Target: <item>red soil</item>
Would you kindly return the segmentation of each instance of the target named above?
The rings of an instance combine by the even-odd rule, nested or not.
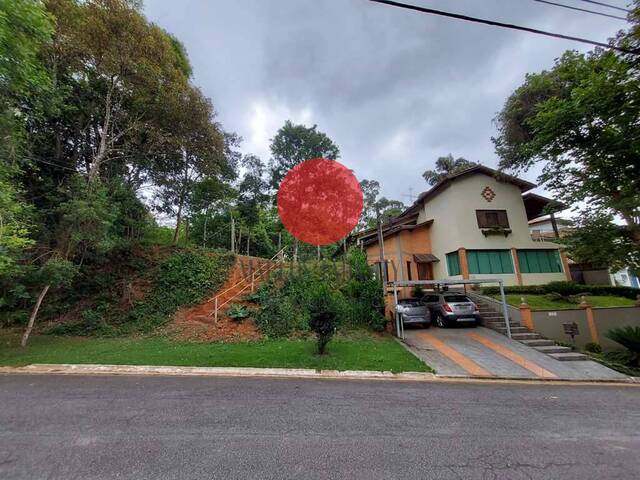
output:
[[[254,289],[267,278],[268,274],[257,276],[261,273],[269,271],[275,267],[275,263],[256,257],[238,256],[234,266],[225,284],[206,301],[198,305],[178,310],[173,321],[166,329],[179,340],[209,342],[213,341],[232,340],[238,341],[247,340],[253,340],[261,338],[253,320],[249,318],[238,321],[228,318],[225,313],[231,304],[240,304],[250,308],[251,304],[243,300],[243,297],[251,292],[251,278],[253,272],[257,272],[254,284]],[[214,315],[216,295],[218,298],[218,315],[216,320]]]

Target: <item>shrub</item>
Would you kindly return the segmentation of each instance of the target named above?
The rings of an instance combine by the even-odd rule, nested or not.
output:
[[[423,297],[425,293],[423,288],[419,285],[415,285],[413,289],[412,290],[412,296],[415,298],[419,298],[419,299]]]
[[[322,355],[326,350],[326,346],[335,332],[337,325],[337,320],[340,308],[339,301],[336,297],[336,293],[327,284],[316,284],[310,291],[307,300],[307,304],[309,312],[309,327],[315,333],[317,340],[318,353]]]
[[[625,326],[627,327],[616,328],[610,330],[605,334],[608,338],[620,344],[629,350],[632,355],[630,360],[630,364],[635,367],[640,366],[640,327]]]
[[[602,353],[602,348],[598,343],[594,342],[589,342],[584,346],[585,351],[592,353],[596,353],[597,354]]]
[[[510,294],[530,294],[541,295],[554,293],[566,298],[574,296],[579,297],[587,292],[589,295],[618,296],[635,300],[640,293],[640,289],[622,286],[598,285],[583,285],[575,282],[561,281],[556,281],[543,285],[517,286],[510,286],[504,287],[505,293]],[[499,294],[499,287],[483,287],[482,292],[486,295],[494,295]]]
[[[227,309],[226,314],[228,317],[238,322],[250,316],[250,312],[245,306],[237,304],[231,304],[229,308]]]
[[[268,337],[286,337],[295,331],[304,329],[305,321],[305,313],[295,306],[289,297],[282,295],[273,295],[264,300],[256,316],[256,324],[261,333]]]

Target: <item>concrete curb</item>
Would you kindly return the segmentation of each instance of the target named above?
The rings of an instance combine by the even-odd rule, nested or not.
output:
[[[640,379],[631,377],[624,380],[588,380],[500,377],[445,376],[431,373],[415,372],[394,373],[387,371],[350,371],[272,368],[226,367],[185,367],[163,366],[113,365],[81,364],[33,364],[21,367],[0,367],[0,375],[22,374],[87,375],[164,376],[244,377],[253,378],[289,378],[312,379],[384,380],[393,381],[470,383],[572,384],[602,384],[624,386],[640,386]]]

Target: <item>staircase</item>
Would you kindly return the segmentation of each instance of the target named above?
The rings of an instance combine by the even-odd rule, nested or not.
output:
[[[510,319],[511,338],[550,356],[559,361],[582,361],[590,359],[585,355],[573,351],[568,347],[561,346],[550,340],[542,337],[539,333],[531,331],[527,327],[523,326],[517,321]],[[507,328],[503,314],[494,310],[497,307],[480,297],[474,295],[474,301],[478,306],[483,325],[504,335],[507,335]]]

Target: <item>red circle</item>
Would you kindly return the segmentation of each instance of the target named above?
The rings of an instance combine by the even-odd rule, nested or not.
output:
[[[277,195],[278,213],[285,228],[297,239],[313,245],[324,245],[337,242],[350,233],[357,224],[363,207],[363,195],[359,184],[352,171],[337,161],[320,158],[305,161],[291,169],[280,184]]]

